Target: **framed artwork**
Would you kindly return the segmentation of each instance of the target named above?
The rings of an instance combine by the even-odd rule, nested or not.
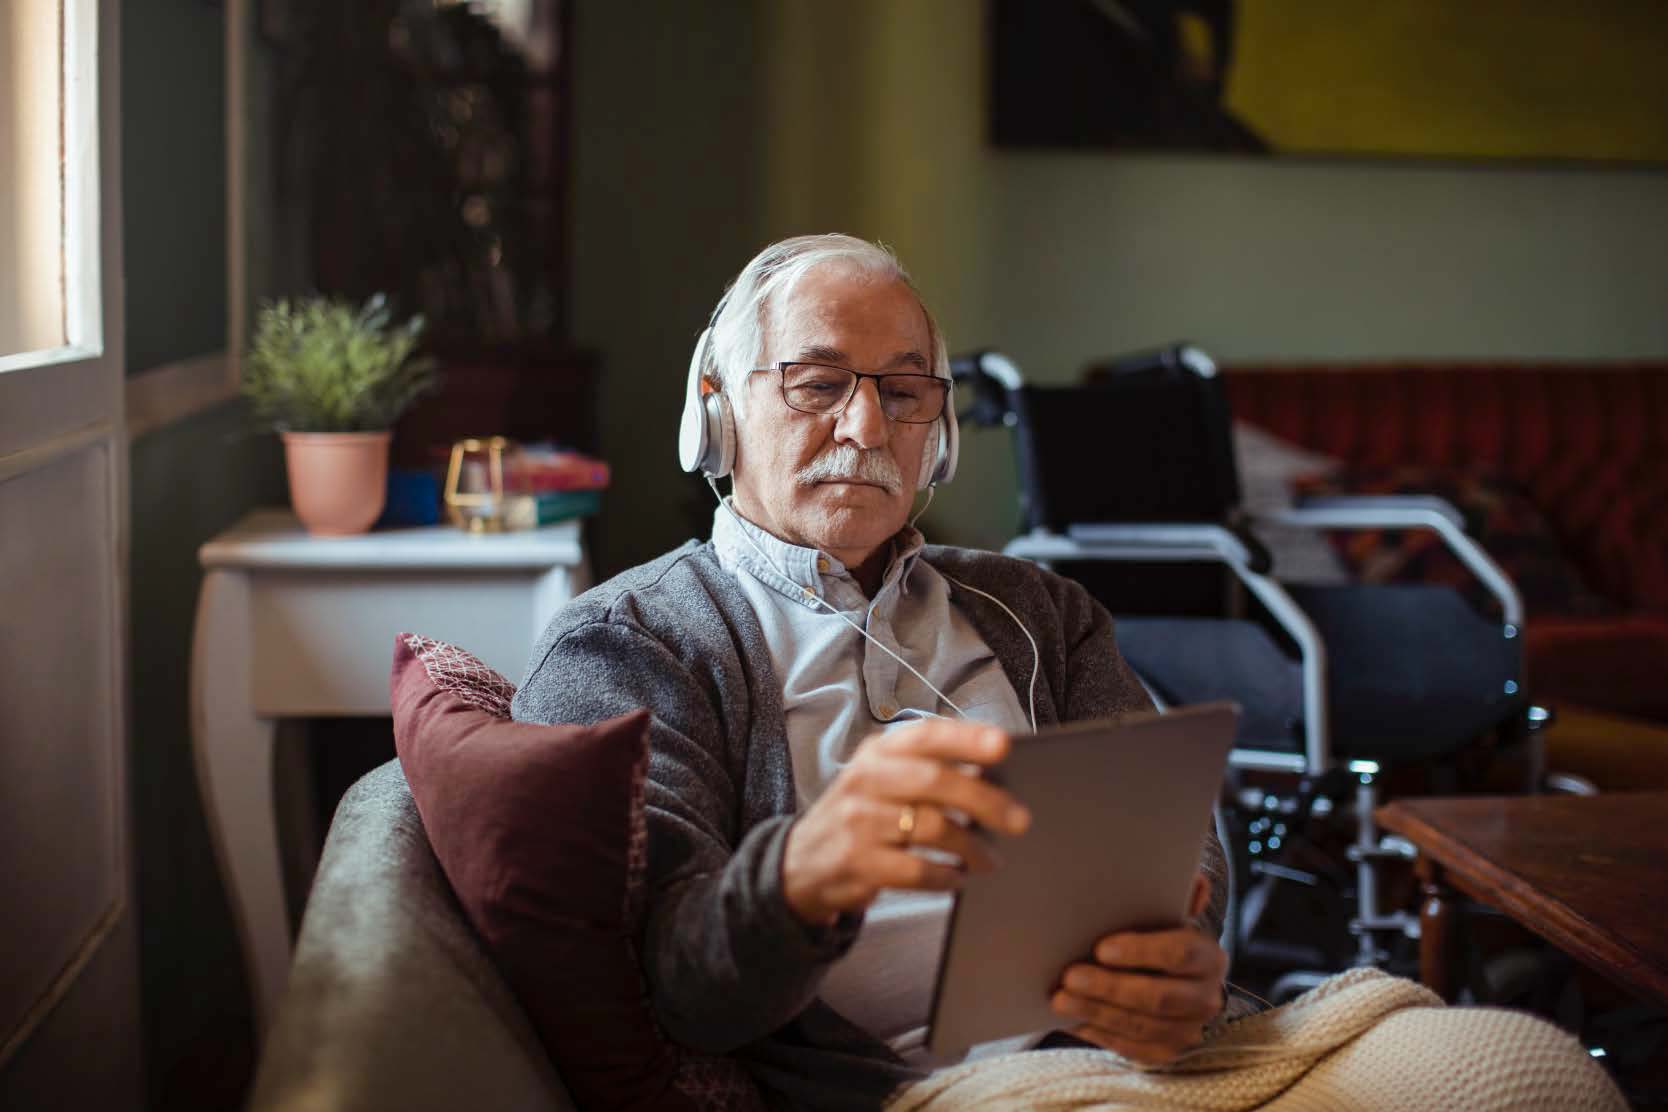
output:
[[[1652,0],[1173,0],[993,0],[991,23],[991,136],[997,146],[1030,148],[1167,149],[1279,155],[1668,163],[1668,5]]]

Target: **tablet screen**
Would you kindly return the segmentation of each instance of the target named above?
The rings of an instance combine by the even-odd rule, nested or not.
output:
[[[989,773],[1032,811],[1031,829],[1018,838],[990,835],[1000,863],[994,871],[969,876],[956,898],[935,992],[928,1045],[934,1054],[954,1054],[980,1042],[1058,1027],[1065,1023],[1048,1005],[1065,967],[1089,956],[1096,941],[1113,930],[1170,928],[1182,922],[1239,715],[1233,703],[1212,703],[1164,713],[1148,712],[1061,727],[1015,738],[1011,755]]]

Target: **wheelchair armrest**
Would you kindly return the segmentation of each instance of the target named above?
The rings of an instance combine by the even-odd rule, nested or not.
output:
[[[1493,558],[1463,530],[1463,516],[1446,500],[1432,496],[1349,496],[1312,499],[1297,507],[1265,515],[1260,519],[1283,525],[1333,531],[1387,528],[1392,529],[1429,529],[1437,533],[1449,549],[1500,603],[1509,637],[1523,624],[1524,604],[1515,584]]]
[[[1174,523],[1073,524],[1065,535],[1068,542],[1104,550],[1103,558],[1133,560],[1186,561],[1204,558],[1237,563],[1260,575],[1268,575],[1272,567],[1272,555],[1262,541],[1241,525]]]
[[[1243,533],[1220,524],[1154,522],[1150,523],[1100,523],[1071,525],[1062,539],[1071,544],[1092,548],[1104,554],[1103,558],[1170,560],[1223,559],[1247,564],[1253,558]]]
[[[1248,553],[1247,567],[1260,575],[1271,575],[1273,571],[1273,554],[1263,541],[1252,533],[1245,523],[1236,523],[1228,527],[1234,535],[1242,544]]]
[[[1297,512],[1313,510],[1327,515],[1361,519],[1367,528],[1379,527],[1375,519],[1380,515],[1404,511],[1426,511],[1438,513],[1447,518],[1457,527],[1465,528],[1465,518],[1452,503],[1436,495],[1323,495],[1303,498],[1295,508]]]
[[[1279,583],[1266,573],[1268,551],[1242,528],[1208,523],[1139,523],[1072,526],[1065,535],[1040,529],[1014,538],[1002,550],[1007,555],[1048,564],[1058,561],[1214,562],[1226,566],[1267,609],[1275,621],[1298,646],[1303,677],[1305,753],[1297,765],[1289,754],[1254,754],[1241,766],[1321,774],[1330,767],[1330,712],[1326,701],[1327,665],[1325,645],[1312,621]],[[1251,565],[1259,556],[1265,565],[1259,570]]]

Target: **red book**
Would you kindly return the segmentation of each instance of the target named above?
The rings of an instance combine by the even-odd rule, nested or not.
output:
[[[540,452],[523,451],[506,458],[504,483],[507,493],[536,493],[550,491],[600,490],[608,487],[610,476],[608,464],[604,461],[570,451]]]

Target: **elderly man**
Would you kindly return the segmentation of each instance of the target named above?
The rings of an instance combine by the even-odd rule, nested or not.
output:
[[[649,903],[642,961],[655,1012],[670,1037],[697,1049],[735,1054],[777,1103],[798,1107],[874,1106],[922,1073],[919,1053],[950,896],[967,871],[992,867],[985,849],[957,816],[1018,836],[1043,800],[1018,801],[975,773],[1004,759],[1011,733],[1150,705],[1115,647],[1110,617],[1077,585],[1026,563],[987,553],[925,545],[909,517],[917,492],[953,473],[956,442],[944,339],[894,256],[861,239],[805,236],[766,247],[735,279],[696,348],[681,447],[686,469],[732,478],[707,543],[690,543],[591,590],[553,619],[514,702],[519,720],[585,723],[646,706],[652,713],[647,803]],[[1142,1062],[1165,1063],[1196,1043],[1223,1007],[1226,958],[1216,941],[1224,887],[1220,847],[1210,835],[1195,887],[1193,922],[1169,930],[1108,935],[1090,961],[1063,970],[1052,1002],[1064,1031]]]

